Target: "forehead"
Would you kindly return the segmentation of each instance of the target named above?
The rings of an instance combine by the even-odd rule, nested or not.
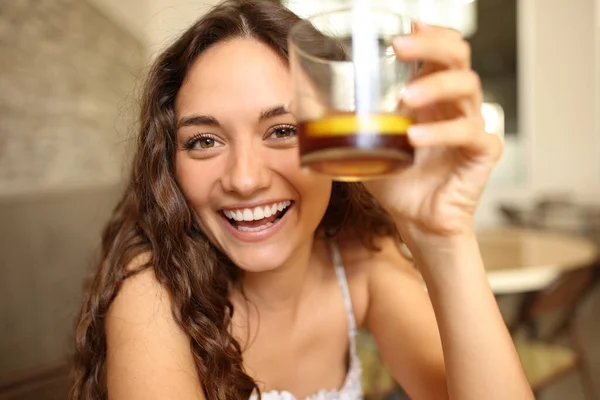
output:
[[[268,108],[278,104],[287,104],[291,98],[291,80],[285,60],[268,46],[254,39],[248,38],[239,38],[216,44],[200,55],[190,69],[176,98],[176,113],[178,117],[193,113],[199,113],[226,116],[228,111],[242,112],[242,110],[252,111]]]

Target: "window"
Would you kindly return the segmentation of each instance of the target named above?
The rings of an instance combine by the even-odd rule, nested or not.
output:
[[[484,93],[484,101],[490,103],[498,103],[504,111],[505,119],[505,135],[515,135],[519,131],[518,110],[518,91],[517,36],[517,7],[516,0],[477,0],[477,28],[474,34],[467,38],[472,47],[473,69],[481,76]]]

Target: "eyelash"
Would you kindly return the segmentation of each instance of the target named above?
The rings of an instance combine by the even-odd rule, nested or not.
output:
[[[187,141],[184,146],[184,150],[194,150],[194,146],[201,140],[206,139],[210,139],[216,142],[220,142],[218,138],[214,135],[205,133],[201,133],[194,136]]]
[[[284,124],[282,125],[278,125],[273,127],[269,129],[267,137],[269,137],[275,134],[278,130],[283,129],[288,129],[292,132],[292,136],[283,138],[275,138],[275,140],[287,140],[293,137],[295,137],[297,131],[297,127],[293,125]]]
[[[195,135],[186,142],[183,147],[184,150],[194,150],[195,145],[201,140],[206,139],[210,139],[216,142],[220,142],[218,138],[214,135],[206,133],[201,133]],[[273,138],[278,141],[288,140],[296,135],[297,130],[297,126],[292,125],[283,124],[285,125],[278,125],[271,128],[269,130],[267,133],[267,138],[275,134],[278,130],[283,129],[288,129],[291,131],[292,135],[288,137],[280,138]]]

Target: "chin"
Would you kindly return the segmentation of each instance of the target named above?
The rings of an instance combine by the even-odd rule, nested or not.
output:
[[[290,241],[285,244],[274,245],[263,245],[257,244],[244,248],[225,248],[225,253],[238,267],[244,271],[254,273],[269,272],[277,269],[288,261],[292,257],[293,251],[290,245]]]

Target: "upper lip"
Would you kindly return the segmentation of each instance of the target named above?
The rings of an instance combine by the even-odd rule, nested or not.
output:
[[[228,206],[222,207],[221,210],[235,210],[252,209],[258,207],[262,207],[287,201],[294,202],[290,199],[276,199],[278,200],[259,201],[244,203],[233,204]]]

